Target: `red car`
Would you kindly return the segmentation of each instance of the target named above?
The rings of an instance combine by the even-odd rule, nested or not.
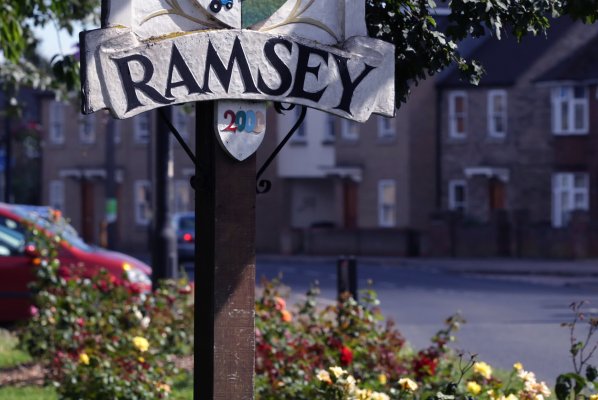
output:
[[[92,273],[104,269],[119,278],[126,272],[130,281],[139,286],[141,290],[147,291],[151,289],[151,268],[139,260],[124,254],[110,251],[87,244],[82,240],[71,226],[65,223],[58,229],[52,222],[50,216],[52,210],[47,207],[37,207],[13,205],[0,203],[0,321],[13,321],[25,319],[29,316],[31,303],[31,294],[28,288],[29,283],[35,278],[33,262],[34,253],[27,243],[25,221],[33,222],[40,228],[50,232],[60,230],[60,234],[64,240],[59,251],[59,258],[63,266],[76,265]]]

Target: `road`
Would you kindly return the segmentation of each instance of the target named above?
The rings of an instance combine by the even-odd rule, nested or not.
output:
[[[468,321],[457,335],[456,349],[478,354],[480,359],[498,367],[510,369],[514,362],[522,362],[525,368],[534,371],[539,378],[553,385],[557,375],[562,372],[570,372],[572,366],[568,350],[569,332],[559,324],[571,320],[572,314],[568,307],[572,301],[589,300],[591,305],[598,306],[598,291],[594,285],[563,285],[558,280],[523,277],[504,277],[457,274],[423,266],[412,267],[396,265],[380,261],[359,261],[359,288],[365,288],[369,279],[380,297],[383,313],[397,322],[400,330],[415,349],[427,346],[429,339],[439,329],[447,316],[460,312]],[[266,277],[270,279],[282,274],[284,284],[290,286],[293,292],[291,301],[300,297],[315,280],[319,281],[323,302],[332,301],[336,296],[336,268],[333,261],[318,260],[287,260],[257,259],[257,280]]]

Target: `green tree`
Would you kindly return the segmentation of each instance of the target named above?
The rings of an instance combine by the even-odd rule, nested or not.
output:
[[[438,6],[433,0],[366,0],[368,24],[371,35],[394,43],[397,48],[397,102],[406,101],[411,86],[454,63],[475,85],[483,74],[483,67],[473,60],[464,60],[459,50],[459,42],[468,36],[477,37],[491,35],[499,39],[505,32],[520,38],[526,35],[546,34],[552,18],[568,16],[586,23],[594,23],[598,17],[598,0],[455,0],[439,3],[443,7],[450,7],[449,26],[441,30],[436,22]],[[98,17],[98,0],[4,0],[0,17],[0,47],[4,60],[0,69],[0,78],[3,82],[22,83],[37,86],[65,83],[72,88],[76,85],[78,66],[74,58],[60,57],[53,60],[53,72],[58,79],[48,79],[42,67],[27,60],[35,43],[33,32],[34,27],[49,24],[72,32],[80,23]],[[277,0],[261,0],[259,5],[268,8],[281,2]]]

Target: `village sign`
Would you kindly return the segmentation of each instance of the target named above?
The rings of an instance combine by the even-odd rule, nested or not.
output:
[[[304,105],[363,123],[373,113],[394,117],[394,48],[391,44],[368,37],[365,24],[365,2],[356,0],[297,0],[279,1],[280,7],[264,20],[243,29],[243,7],[250,6],[251,1],[227,0],[121,0],[104,2],[104,16],[107,28],[82,34],[83,112],[89,114],[108,107],[116,118],[127,118],[161,106],[197,101],[231,99],[257,101],[278,101]]]

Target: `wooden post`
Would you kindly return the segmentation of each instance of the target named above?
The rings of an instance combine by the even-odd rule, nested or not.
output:
[[[196,202],[195,325],[195,367],[194,400],[238,400],[253,399],[253,392],[255,345],[255,200],[256,156],[252,156],[242,163],[227,156],[219,144],[214,131],[214,102],[196,103],[196,153],[198,162],[195,179]]]

